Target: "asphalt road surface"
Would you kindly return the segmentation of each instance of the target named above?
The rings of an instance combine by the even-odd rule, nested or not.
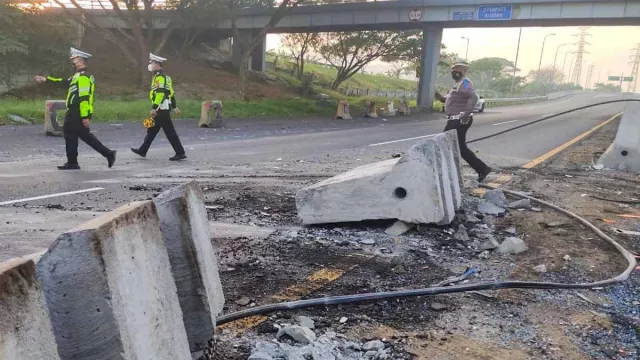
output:
[[[236,179],[239,185],[257,176],[268,181],[269,177],[286,176],[329,176],[355,166],[389,158],[391,154],[405,151],[422,136],[441,132],[446,122],[440,113],[408,117],[344,120],[310,119],[280,119],[226,120],[226,129],[201,129],[191,120],[176,121],[176,126],[187,152],[188,160],[179,163],[167,161],[173,152],[164,135],[160,133],[145,159],[130,152],[128,148],[140,146],[145,132],[139,123],[95,124],[92,129],[103,143],[119,151],[114,169],[108,169],[104,159],[82,143],[80,147],[80,171],[57,171],[56,166],[65,162],[63,138],[46,137],[41,126],[0,126],[0,214],[7,220],[0,228],[0,254],[7,237],[39,227],[42,231],[60,232],[96,214],[92,211],[106,211],[133,200],[142,200],[132,195],[131,186],[199,179]],[[623,110],[625,104],[612,104],[572,113],[475,143],[470,146],[484,160],[496,169],[520,166],[565,143]],[[468,136],[471,140],[533,121],[547,115],[598,102],[621,98],[621,95],[588,93],[535,104],[489,109],[484,114],[477,114]],[[9,201],[96,188],[102,189],[82,193],[1,205]],[[61,215],[47,208],[53,205],[75,210]],[[23,235],[20,241],[29,242],[28,238]]]

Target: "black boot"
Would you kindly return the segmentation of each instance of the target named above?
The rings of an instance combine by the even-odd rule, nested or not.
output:
[[[491,167],[487,167],[483,173],[478,174],[478,182],[483,182],[486,178],[493,170]]]
[[[142,157],[146,157],[146,153],[142,153],[138,148],[131,148],[131,151],[136,154]]]
[[[116,151],[114,150],[113,149],[107,157],[106,156],[108,163],[108,167],[111,168],[114,164],[116,160]]]
[[[184,154],[176,154],[176,155],[170,158],[169,160],[172,161],[178,161],[186,159],[188,157]]]
[[[61,170],[79,170],[80,168],[81,167],[77,164],[73,164],[65,163],[65,164],[61,166],[57,166],[58,169]]]

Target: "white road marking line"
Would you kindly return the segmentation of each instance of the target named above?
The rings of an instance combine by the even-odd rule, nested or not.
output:
[[[510,121],[504,122],[492,124],[492,126],[495,126],[507,124],[519,121],[517,120],[514,120]]]
[[[63,196],[83,193],[101,190],[105,188],[98,187],[94,188],[87,189],[74,191],[60,193],[56,193],[52,194],[33,197],[0,202],[0,206],[5,205],[9,205],[17,203],[31,201],[44,199]]]
[[[432,136],[434,135],[432,133],[431,135],[427,135],[423,136],[409,138],[396,140],[385,142],[367,145],[370,147],[378,146],[395,143],[401,142],[408,141],[425,138]]]

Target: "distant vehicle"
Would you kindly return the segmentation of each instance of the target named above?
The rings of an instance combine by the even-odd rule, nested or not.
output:
[[[473,112],[478,112],[483,113],[485,109],[485,101],[483,97],[481,95],[475,105]],[[444,105],[442,107],[442,112],[446,112]]]
[[[483,113],[485,109],[485,101],[483,97],[484,96],[480,96],[474,108],[474,112],[478,112]]]

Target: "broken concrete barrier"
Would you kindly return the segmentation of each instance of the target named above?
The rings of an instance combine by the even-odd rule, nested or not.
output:
[[[222,109],[223,109],[221,101],[210,100],[208,101],[203,101],[201,107],[201,115],[198,127],[216,128],[220,128],[224,127],[224,123],[222,117]]]
[[[619,126],[617,134],[614,141],[598,161],[598,165],[601,165],[608,169],[632,172],[636,173],[640,172],[640,135],[640,102],[630,102],[625,107]]]
[[[170,261],[174,279],[176,284],[184,322],[191,351],[196,351],[202,348],[213,335],[217,315],[222,311],[224,304],[224,298],[219,274],[217,257],[212,246],[210,228],[205,207],[203,195],[196,181],[181,185],[163,193],[156,198],[155,202]]]
[[[172,275],[170,262],[155,206],[150,200],[127,205],[84,224],[60,236],[37,263],[37,274],[42,284],[59,353],[61,359],[136,359],[191,360],[191,356],[175,284]]]
[[[45,111],[44,126],[45,134],[49,136],[63,136],[63,131],[57,120],[57,111],[61,110],[66,109],[66,100],[46,100],[45,103]]]
[[[36,275],[36,264],[42,253],[17,258],[0,264],[0,360],[60,360],[41,284]]]
[[[461,205],[462,201],[460,183],[459,160],[456,159],[459,153],[457,139],[454,132],[444,134],[436,134],[428,137],[412,147],[400,158],[375,163],[360,167],[300,190],[296,197],[296,204],[299,216],[305,224],[311,224],[383,219],[396,219],[411,223],[428,223],[447,224],[454,220],[455,212]]]

